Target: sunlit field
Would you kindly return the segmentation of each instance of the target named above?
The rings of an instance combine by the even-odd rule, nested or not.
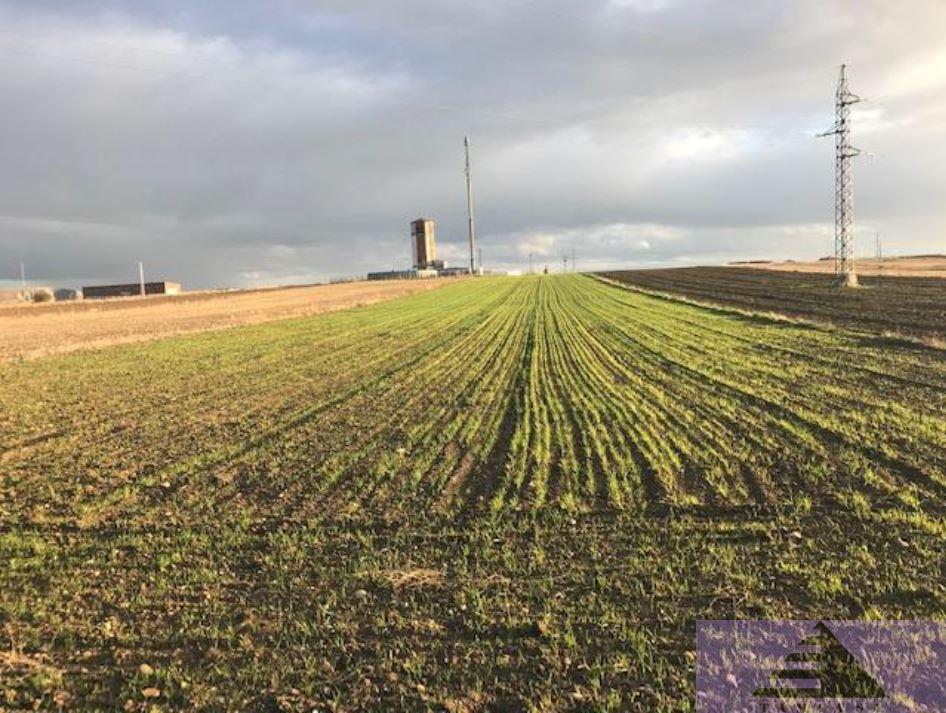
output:
[[[694,629],[697,618],[937,618],[946,615],[942,551],[946,524],[946,352],[901,339],[711,309],[637,292],[582,275],[466,280],[428,292],[342,312],[0,366],[0,693],[6,706],[52,708],[80,701],[87,707],[176,710],[688,710],[693,706]]]

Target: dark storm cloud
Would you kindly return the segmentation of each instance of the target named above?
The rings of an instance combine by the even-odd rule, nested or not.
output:
[[[281,0],[277,2],[127,2],[71,3],[47,1],[0,4],[0,86],[6,111],[0,130],[0,266],[0,275],[14,276],[22,259],[38,279],[124,278],[142,258],[152,271],[196,286],[310,279],[402,265],[409,259],[405,223],[421,213],[439,219],[442,253],[463,262],[464,209],[461,144],[465,132],[473,135],[481,241],[489,264],[521,268],[529,258],[557,261],[574,246],[583,266],[712,261],[743,257],[817,256],[830,250],[833,152],[830,141],[812,135],[830,125],[837,63],[850,62],[854,89],[874,100],[859,107],[857,141],[877,155],[859,160],[857,208],[861,232],[883,231],[892,250],[941,250],[946,56],[940,46],[945,13],[940,2],[686,2],[651,0],[443,2],[439,0]]]

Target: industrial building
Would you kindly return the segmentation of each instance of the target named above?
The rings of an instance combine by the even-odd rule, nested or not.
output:
[[[371,281],[384,280],[415,279],[469,275],[469,269],[464,267],[449,268],[443,260],[438,260],[436,256],[436,222],[427,218],[419,218],[410,223],[413,267],[409,270],[397,270],[373,272],[368,273],[367,279]]]
[[[370,281],[390,280],[411,279],[418,278],[415,270],[394,270],[390,271],[369,272],[366,277]]]
[[[85,299],[96,299],[140,296],[142,291],[142,285],[138,283],[97,286],[87,286],[82,288],[82,294]],[[174,295],[181,292],[181,284],[166,281],[144,282],[144,295]]]

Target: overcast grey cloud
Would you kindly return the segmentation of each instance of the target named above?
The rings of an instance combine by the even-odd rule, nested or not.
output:
[[[819,0],[736,2],[729,0],[485,0],[457,3],[442,0],[96,1],[0,2],[0,86],[5,114],[0,125],[0,277],[14,277],[22,260],[36,279],[51,282],[130,278],[140,258],[152,275],[182,280],[190,287],[307,281],[405,265],[409,261],[408,220],[423,214],[438,219],[441,253],[458,264],[465,259],[462,137],[473,135],[479,229],[487,266],[522,267],[530,255],[553,264],[575,247],[582,267],[712,262],[759,257],[818,257],[832,250],[833,143],[813,135],[831,125],[837,66],[847,61],[853,89],[868,99],[855,112],[855,141],[874,155],[857,160],[856,207],[861,252],[872,251],[874,231],[882,231],[889,252],[946,252],[944,186],[946,160],[946,6],[939,0],[826,2]]]

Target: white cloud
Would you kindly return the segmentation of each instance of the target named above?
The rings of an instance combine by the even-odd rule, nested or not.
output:
[[[871,97],[879,100],[927,94],[946,88],[946,50],[938,47],[934,49],[924,49],[918,52],[911,51],[903,56],[896,58],[890,71],[881,76],[877,85],[876,94]]]
[[[869,107],[854,108],[851,113],[852,125],[856,127],[856,134],[861,135],[867,135],[897,129],[906,129],[914,123],[913,117],[905,116],[895,118],[888,116],[887,110],[882,107]]]
[[[648,13],[659,12],[666,10],[676,4],[674,0],[608,0],[608,5],[621,9],[631,9],[635,11]]]
[[[407,221],[423,213],[439,220],[440,253],[456,264],[467,259],[461,136],[473,133],[479,240],[490,265],[524,266],[530,253],[557,260],[574,246],[583,265],[735,259],[791,251],[817,255],[830,250],[833,205],[833,147],[811,135],[831,125],[837,63],[850,61],[852,89],[870,99],[853,113],[858,144],[879,157],[856,165],[858,224],[878,226],[901,251],[941,251],[946,218],[940,197],[946,163],[946,103],[941,99],[946,67],[940,34],[946,6],[937,0],[917,0],[907,8],[866,0],[854,8],[817,2],[734,4],[725,0],[666,2],[660,0],[445,3],[435,0],[300,0],[287,3],[99,0],[78,4],[62,0],[0,1],[0,86],[5,110],[0,135],[0,268],[25,260],[40,277],[123,274],[138,259],[190,285],[327,276],[405,265],[409,259]]]
[[[556,249],[560,242],[560,238],[548,233],[534,233],[514,237],[517,252],[520,257],[528,257],[529,255],[546,256],[556,254]]]
[[[751,142],[750,132],[742,131],[720,131],[705,127],[698,128],[688,127],[677,131],[664,143],[664,150],[669,158],[677,160],[725,160],[735,158],[747,150]]]

